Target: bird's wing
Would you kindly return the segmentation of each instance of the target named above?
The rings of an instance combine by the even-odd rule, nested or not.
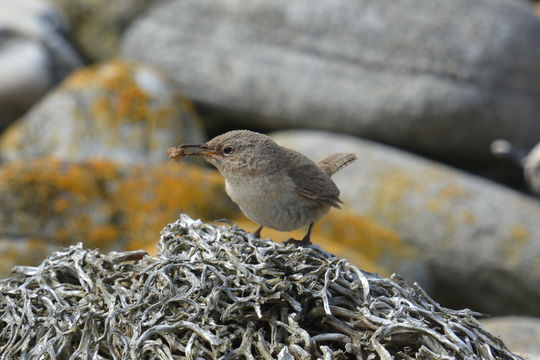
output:
[[[296,186],[296,190],[298,194],[307,198],[321,202],[339,209],[342,202],[339,198],[339,190],[330,177],[323,172],[316,164],[303,155],[291,149],[284,148],[291,164],[295,164],[288,169],[288,174]]]

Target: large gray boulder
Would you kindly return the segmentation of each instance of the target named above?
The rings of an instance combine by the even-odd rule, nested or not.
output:
[[[483,326],[490,332],[503,340],[508,347],[517,353],[523,354],[527,354],[530,356],[523,356],[527,359],[534,357],[537,359],[540,358],[540,318],[512,316],[507,316],[503,317],[496,317],[482,321]]]
[[[395,149],[353,137],[313,131],[290,131],[276,133],[272,136],[279,144],[296,149],[317,160],[332,152],[355,152],[359,157],[358,161],[334,176],[346,205],[372,220],[397,232],[406,242],[419,250],[419,262],[425,262],[430,272],[426,279],[411,278],[414,274],[403,274],[411,280],[419,280],[439,300],[452,307],[468,306],[484,312],[496,314],[523,314],[540,315],[540,213],[539,201],[490,182]]]
[[[169,221],[182,211],[187,211],[195,216],[210,220],[236,217],[238,209],[225,193],[220,175],[213,171],[204,170],[199,167],[170,162],[152,166],[147,164],[125,165],[105,160],[63,161],[53,158],[42,158],[0,165],[0,278],[7,275],[12,265],[35,265],[52,251],[66,245],[84,241],[86,247],[107,250],[153,248],[157,234],[165,222]]]
[[[117,55],[118,47],[121,36],[126,27],[136,18],[142,14],[154,3],[167,0],[50,0],[64,12],[72,25],[72,37],[77,46],[87,58],[94,61],[101,60],[107,60]]]
[[[267,128],[297,127],[327,129],[355,134],[434,156],[456,157],[469,160],[489,159],[489,145],[493,139],[503,136],[513,142],[532,146],[540,136],[540,50],[540,19],[534,16],[531,3],[513,0],[402,0],[398,1],[348,0],[284,0],[268,1],[182,0],[164,4],[134,23],[125,35],[122,52],[124,57],[140,60],[167,69],[188,97],[200,102],[209,113],[216,109],[252,127]]]
[[[123,163],[139,164],[157,163],[167,159],[166,149],[179,143],[198,143],[203,141],[203,130],[191,104],[178,93],[170,81],[154,68],[140,64],[117,61],[112,61],[79,70],[71,75],[58,89],[48,95],[25,116],[17,121],[0,136],[0,160],[12,162],[38,157],[51,156],[66,160],[81,160],[91,158],[107,158]]]
[[[74,69],[82,65],[80,58],[65,36],[67,31],[67,24],[61,13],[45,1],[37,0],[0,0],[0,127],[1,131],[20,116],[33,104]]]

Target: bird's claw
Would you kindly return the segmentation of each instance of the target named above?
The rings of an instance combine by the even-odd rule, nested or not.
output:
[[[257,228],[253,233],[254,236],[258,238],[261,238],[261,232],[263,228],[263,226],[261,226]]]
[[[312,244],[311,240],[308,238],[303,238],[302,240],[298,240],[293,238],[290,238],[284,242],[284,245],[288,246],[289,245],[293,245],[299,247],[306,247]]]

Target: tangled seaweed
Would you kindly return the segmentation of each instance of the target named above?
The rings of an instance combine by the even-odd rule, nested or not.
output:
[[[18,275],[0,281],[0,359],[277,359],[519,359],[496,338],[483,329],[469,310],[456,311],[441,307],[415,285],[411,286],[395,275],[390,279],[364,272],[344,260],[315,248],[297,248],[259,239],[235,227],[215,226],[182,215],[180,219],[164,228],[159,246],[160,254],[156,257],[147,256],[143,251],[102,254],[94,250],[83,249],[80,244],[55,253],[37,267],[19,267],[13,270]]]

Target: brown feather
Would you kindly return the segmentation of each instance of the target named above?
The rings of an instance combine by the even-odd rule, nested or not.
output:
[[[288,170],[288,174],[296,186],[297,193],[307,198],[327,204],[333,207],[339,208],[342,202],[339,198],[339,191],[337,187],[328,175],[313,162],[303,155],[291,149],[283,148],[290,160],[290,164],[302,164],[297,166],[293,166]]]
[[[328,156],[324,158],[317,163],[317,166],[322,170],[329,176],[331,176],[343,168],[353,163],[357,159],[356,154],[352,153],[337,153]]]

